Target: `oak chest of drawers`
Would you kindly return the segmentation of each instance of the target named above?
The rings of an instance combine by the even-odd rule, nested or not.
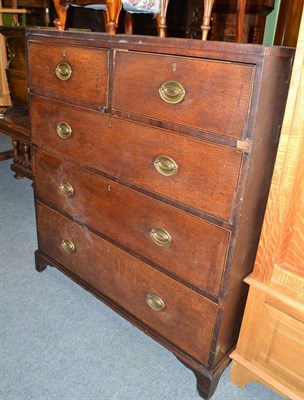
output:
[[[36,269],[42,272],[48,264],[59,269],[173,352],[196,376],[199,393],[206,398],[211,396],[235,346],[246,296],[246,288],[241,281],[252,269],[267,197],[286,98],[293,53],[291,49],[146,37],[110,36],[103,34],[73,32],[67,33],[33,29],[27,32],[31,127],[34,156],[35,191],[39,248],[36,253]]]

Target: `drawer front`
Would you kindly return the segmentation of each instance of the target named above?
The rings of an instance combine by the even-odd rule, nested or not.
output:
[[[75,165],[38,150],[34,154],[36,195],[50,204],[63,210],[76,219],[124,246],[130,248],[174,274],[195,285],[217,295],[221,285],[222,272],[225,264],[230,235],[228,231],[206,222],[161,202],[97,175]],[[73,188],[70,198],[67,182],[71,184]],[[61,193],[62,186],[67,186],[64,194]]]
[[[171,133],[167,131],[150,127],[145,125],[110,117],[106,115],[38,97],[32,96],[31,101],[32,141],[40,147],[65,156],[102,171],[113,176],[125,179],[132,183],[220,218],[227,220],[232,218],[234,201],[237,188],[242,160],[242,153],[236,150]],[[57,133],[57,126],[63,123],[69,124],[72,133],[68,139],[62,139]],[[43,134],[40,133],[43,125]]]
[[[119,110],[142,115],[161,120],[184,125],[235,138],[242,138],[245,130],[251,94],[253,67],[243,65],[171,56],[117,51],[116,55],[113,85],[113,108]]]
[[[28,62],[31,73],[29,76],[29,84],[31,89],[37,88],[51,92],[55,94],[99,104],[101,106],[107,106],[108,90],[108,51],[103,49],[90,49],[71,46],[52,44],[45,44],[29,42]]]
[[[173,343],[196,359],[206,364],[208,359],[216,313],[216,305],[184,286],[114,246],[45,206],[37,204],[37,217],[39,240],[39,248],[90,285],[91,287],[115,301],[122,307]],[[70,240],[69,246],[65,245]],[[70,249],[68,253],[65,249]]]
[[[283,384],[288,388],[298,394],[298,399],[302,399],[304,390],[304,311],[294,308],[290,304],[282,302],[271,296],[262,294],[258,292],[258,301],[263,303],[262,307],[257,308],[258,312],[254,310],[259,317],[259,319],[255,316],[253,320],[255,324],[251,332],[256,329],[255,335],[251,337],[255,339],[250,361],[258,370],[263,372]],[[251,287],[251,293],[255,293],[257,289]],[[254,307],[259,306],[258,302],[254,301]]]

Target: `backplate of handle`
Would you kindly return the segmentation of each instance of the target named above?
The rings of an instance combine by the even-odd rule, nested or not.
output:
[[[74,189],[73,187],[68,181],[64,180],[59,184],[59,189],[62,195],[66,197],[72,197],[74,194]]]
[[[170,80],[165,82],[160,86],[159,91],[160,97],[166,102],[170,104],[175,104],[179,103],[184,99],[186,92],[182,85],[179,82]]]
[[[69,239],[66,239],[66,238],[62,240],[61,245],[62,248],[65,252],[70,253],[74,253],[76,250],[76,248],[73,242]]]
[[[149,306],[154,310],[160,312],[160,311],[164,311],[166,307],[164,301],[158,296],[152,293],[147,293],[146,297],[146,301]]]
[[[153,227],[150,232],[150,236],[151,238],[154,242],[156,244],[163,247],[170,246],[172,242],[172,238],[169,232],[163,228],[159,227]]]
[[[69,79],[71,79],[70,78],[72,74],[72,69],[70,65],[66,62],[62,61],[56,66],[55,73],[57,77],[61,80],[65,81]]]
[[[68,139],[72,134],[72,129],[70,125],[67,122],[63,121],[57,124],[56,130],[59,137],[63,139]]]
[[[159,155],[154,161],[154,166],[155,168],[161,175],[170,177],[176,174],[178,170],[178,166],[176,162],[170,157],[163,155]]]

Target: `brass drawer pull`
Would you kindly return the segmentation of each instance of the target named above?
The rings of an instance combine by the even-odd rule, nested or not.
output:
[[[166,102],[170,104],[175,104],[179,103],[184,99],[186,92],[182,85],[178,82],[174,81],[167,81],[163,83],[159,89],[159,93],[161,98]]]
[[[171,158],[170,157],[161,155],[157,157],[154,161],[154,166],[157,171],[161,174],[165,176],[171,176],[175,175],[178,169],[178,166],[175,161]]]
[[[63,121],[63,122],[58,123],[57,127],[56,128],[57,133],[59,137],[63,139],[67,139],[71,136],[72,132],[72,130],[69,124],[68,123]]]
[[[76,248],[74,244],[71,240],[67,239],[63,239],[61,243],[61,245],[64,251],[68,253],[74,253],[76,250]]]
[[[68,63],[64,62],[60,62],[56,67],[55,73],[57,77],[61,80],[65,81],[69,79],[71,77],[72,73],[72,69],[70,65]]]
[[[166,307],[164,301],[158,296],[152,293],[148,293],[146,296],[146,301],[149,306],[154,310],[159,312],[164,311]]]
[[[59,186],[59,189],[62,195],[66,197],[72,197],[74,194],[74,189],[72,185],[67,181],[66,182],[65,180],[61,182]]]
[[[160,227],[153,227],[150,232],[150,236],[152,239],[157,245],[165,247],[166,246],[170,246],[172,242],[172,238],[168,231]]]

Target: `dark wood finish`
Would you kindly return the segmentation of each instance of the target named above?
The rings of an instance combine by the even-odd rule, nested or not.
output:
[[[40,271],[47,264],[55,266],[169,349],[196,374],[199,394],[208,399],[215,390],[219,377],[229,361],[228,355],[236,343],[247,292],[242,280],[252,270],[266,203],[288,88],[293,49],[220,43],[132,36],[125,40],[126,36],[71,32],[31,30],[28,34],[29,48],[29,83],[33,82],[38,60],[42,60],[47,84],[41,80],[30,86],[34,144],[35,188],[38,222],[39,249],[37,253],[37,267]],[[65,82],[58,82],[55,90],[50,90],[54,76],[54,61],[41,53],[60,46],[65,49],[75,45],[79,55],[99,48],[108,53],[109,64],[100,63],[98,76],[107,75],[108,86],[100,85],[105,101],[100,105],[93,100],[72,97]],[[218,169],[220,160],[222,180],[213,179],[215,193],[227,183],[234,187],[229,220],[213,211],[218,207],[210,192],[208,213],[198,210],[195,205],[204,194],[208,177]],[[166,183],[157,187],[153,163],[160,150],[174,159],[173,150],[183,160],[176,174],[172,176],[171,191],[166,192]],[[163,111],[166,106],[158,96],[159,83],[173,78],[184,79],[186,98],[179,104],[172,104]],[[164,228],[173,236],[169,246],[157,246],[150,236],[151,226]],[[167,308],[160,312],[148,309],[143,298],[150,292],[164,298]],[[72,124],[72,135],[66,139],[58,139],[56,131],[57,117]],[[61,195],[58,186],[63,180],[70,182],[75,190],[71,198]],[[63,238],[75,241],[75,251],[69,254],[63,252],[60,245]],[[210,84],[189,77],[196,68],[201,72],[207,71]],[[205,103],[210,98],[222,105],[209,115]],[[189,121],[193,108],[200,117],[193,126]],[[238,177],[236,186],[228,172],[231,167]],[[238,122],[229,122],[227,109]],[[185,115],[179,118],[176,107]],[[162,72],[168,62],[168,74]],[[211,119],[217,119],[218,130]],[[237,73],[238,82],[231,72]],[[39,115],[44,111],[44,121]],[[227,131],[223,125],[231,125]],[[179,67],[184,73],[179,76]]]
[[[11,99],[13,106],[18,106],[27,107],[27,94],[26,73],[25,50],[25,28],[21,27],[0,27],[0,31],[5,37],[7,46],[8,58],[8,66],[6,70]]]
[[[13,158],[13,150],[6,150],[8,151],[1,152],[0,155],[0,161],[6,160],[12,158]]]
[[[248,1],[238,0],[216,0],[213,5],[212,14],[211,31],[208,36],[208,40],[234,41],[246,43],[262,43],[266,20],[266,16],[274,9],[274,0],[246,0]],[[200,34],[200,23],[203,13],[203,5],[201,0],[188,0],[188,6],[186,24],[186,37],[193,38],[199,38]]]
[[[38,250],[35,253],[35,267],[37,272],[42,272],[46,269],[49,264],[49,263],[41,254]]]
[[[35,87],[55,93],[62,94],[69,97],[100,104],[99,106],[107,106],[108,80],[108,52],[103,49],[83,49],[79,58],[79,48],[71,46],[57,45],[47,45],[40,43],[34,45],[29,54],[32,73],[29,78],[31,87]],[[56,77],[55,73],[57,65],[64,61],[70,66],[72,71],[70,79],[62,81]],[[44,79],[47,75],[50,79]]]
[[[15,138],[21,141],[28,143],[30,142],[30,123],[28,113],[26,109],[22,107],[16,107],[8,109],[4,114],[4,118],[0,118],[0,131],[5,134]]]
[[[240,43],[243,41],[244,29],[244,21],[246,4],[246,0],[238,0],[237,4],[237,8],[236,19],[237,20],[236,25],[236,41]]]
[[[303,10],[304,0],[295,0],[291,1],[287,0],[281,0],[279,14],[274,42],[275,45],[288,46],[295,47],[297,43],[301,18]]]
[[[63,265],[99,292],[103,293],[114,301],[120,303],[122,307],[199,361],[205,363],[207,362],[216,312],[216,305],[188,288],[133,257],[59,214],[42,205],[38,204],[37,213],[40,249]],[[149,307],[146,301],[146,293],[155,293],[164,301],[166,310],[157,312]],[[65,252],[60,246],[63,238],[69,238],[75,244],[76,250],[71,254]],[[190,335],[195,345],[188,341]],[[197,326],[197,330],[193,331],[193,323]]]
[[[28,113],[26,109],[22,107],[13,107],[6,112],[3,118],[0,119],[0,132],[12,137],[12,147],[13,161],[11,168],[15,173],[15,177],[18,178],[26,177],[30,179],[33,178],[31,162],[31,152],[29,120]]]
[[[65,156],[95,169],[101,170],[110,175],[124,179],[138,187],[142,187],[223,219],[230,220],[233,210],[235,192],[238,184],[239,174],[243,156],[241,151],[196,140],[177,135],[170,132],[127,121],[96,112],[86,110],[68,105],[62,106],[62,103],[35,96],[32,100],[32,141],[40,147],[56,153],[64,152]],[[164,176],[158,172],[154,166],[155,159],[164,154],[171,157],[177,164],[177,173],[171,177]],[[66,121],[71,127],[73,132],[70,140],[63,140],[56,134],[56,127],[60,121]],[[55,111],[46,122],[44,116],[48,113],[50,108]],[[225,172],[221,169],[224,159],[226,164]],[[44,136],[40,134],[42,124],[44,128]],[[99,135],[102,130],[102,141]],[[145,142],[141,141],[144,134]],[[203,193],[199,190],[204,187]],[[199,163],[201,168],[196,168]]]
[[[118,51],[115,55],[115,62],[117,66],[114,73],[113,82],[113,101],[112,106],[114,110],[120,110],[153,118],[177,123],[222,135],[238,138],[243,137],[247,119],[247,114],[251,93],[253,67],[231,63],[224,64],[220,62],[158,55]],[[184,99],[179,103],[173,105],[165,102],[159,95],[159,89],[165,81],[177,81],[182,85],[186,92]],[[223,96],[223,87],[225,87],[225,93]],[[148,84],[143,84],[142,79]]]
[[[25,47],[25,29],[20,27],[0,27],[0,32],[5,36],[6,40],[8,54],[9,64],[6,70],[12,104],[12,107],[7,109],[3,114],[3,118],[0,119],[0,131],[12,137],[13,153],[13,163],[10,168],[15,172],[15,178],[25,177],[32,179],[31,157],[30,134],[28,111],[28,102],[26,76]]]
[[[16,4],[18,8],[25,8],[28,12],[26,15],[26,26],[48,26],[50,23],[50,19],[49,14],[50,4],[49,0],[16,0]],[[11,7],[12,3],[12,0],[2,0],[2,5],[5,7]]]
[[[71,163],[65,162],[58,158],[51,157],[46,153],[39,151],[35,153],[36,167],[35,171],[36,181],[36,196],[56,208],[72,216],[77,215],[80,222],[85,224],[101,234],[132,249],[146,258],[187,281],[191,284],[217,295],[219,291],[230,236],[228,231],[204,222],[165,204],[149,198],[114,182],[91,173]],[[167,247],[157,246],[150,237],[150,232],[153,227],[161,227],[167,230],[172,236],[172,244]],[[60,193],[58,188],[63,179],[71,183],[75,191],[74,196],[68,199]],[[90,209],[84,212],[83,206],[90,198]],[[202,238],[200,242],[196,242],[196,237]],[[133,224],[129,223],[132,218]]]
[[[28,143],[22,142],[14,138],[12,142],[13,146],[13,163],[11,169],[16,172],[15,178],[21,178],[26,177],[32,179],[31,161],[30,144]]]

